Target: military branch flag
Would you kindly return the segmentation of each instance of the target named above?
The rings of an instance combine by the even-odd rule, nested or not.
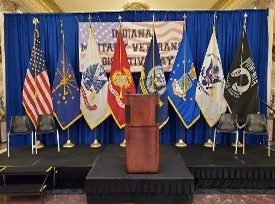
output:
[[[54,114],[63,131],[64,130],[71,126],[75,121],[81,117],[80,106],[80,94],[79,89],[71,63],[66,51],[65,43],[63,38],[63,42],[60,50],[57,64],[54,78],[52,92],[53,98]]]
[[[52,99],[50,86],[48,74],[45,65],[45,61],[43,57],[43,53],[40,46],[40,42],[39,33],[36,27],[38,21],[35,17],[34,22],[35,26],[34,33],[34,42],[28,68],[26,74],[23,89],[22,103],[25,109],[25,110],[35,127],[37,127],[37,119],[38,115],[43,114],[52,114],[53,112]]]
[[[199,106],[201,111],[207,122],[210,127],[214,126],[218,122],[220,115],[226,111],[226,103],[224,97],[224,88],[225,84],[223,72],[221,59],[215,32],[215,27],[213,27],[213,31],[207,50],[203,63],[199,77],[196,89],[196,100]]]
[[[141,72],[141,76],[139,81],[138,92],[138,93],[147,94],[158,93],[160,97],[159,106],[160,104],[159,113],[159,120],[160,128],[161,128],[167,123],[169,119],[168,112],[168,98],[166,88],[166,83],[163,69],[161,61],[160,56],[159,50],[155,33],[154,28],[153,30],[151,42],[147,51],[147,54],[145,59],[144,66]]]
[[[200,117],[200,113],[199,108],[195,100],[195,94],[197,83],[197,78],[196,71],[194,65],[191,51],[189,43],[187,34],[184,27],[183,31],[183,35],[173,67],[170,76],[170,78],[167,85],[167,89],[168,99],[178,115],[184,125],[187,129],[191,127]]]
[[[95,128],[100,124],[111,114],[110,110],[108,106],[107,98],[108,90],[108,80],[103,66],[101,62],[100,56],[97,45],[94,38],[92,28],[90,24],[90,29],[87,47],[87,53],[84,59],[84,66],[85,70],[82,74],[81,89],[80,108],[87,123],[91,129]]]
[[[228,74],[226,82],[226,86],[224,96],[227,102],[229,110],[233,113],[237,115],[238,121],[238,125],[240,128],[244,127],[248,113],[259,113],[259,86],[257,76],[250,49],[245,28],[244,27],[243,33],[238,45],[237,50],[234,57],[232,65]]]
[[[108,103],[112,113],[114,119],[119,127],[122,128],[125,126],[125,94],[128,93],[132,94],[136,93],[136,91],[128,60],[124,42],[123,40],[121,27],[120,26],[118,33],[117,41],[115,47],[113,59],[111,66],[109,82],[108,97]]]

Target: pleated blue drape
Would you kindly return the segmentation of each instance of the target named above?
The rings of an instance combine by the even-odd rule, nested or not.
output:
[[[6,67],[5,71],[6,89],[6,109],[7,129],[9,129],[9,123],[11,115],[17,115],[26,114],[22,105],[22,92],[23,84],[33,44],[33,26],[32,22],[34,17],[39,18],[39,22],[38,28],[40,33],[41,45],[46,63],[46,67],[48,71],[51,85],[53,81],[59,49],[61,45],[60,28],[60,20],[63,20],[67,50],[79,84],[81,79],[81,73],[79,73],[78,44],[78,22],[88,22],[89,13],[70,13],[68,14],[5,14],[4,19],[5,57]],[[260,98],[266,101],[267,95],[268,36],[268,10],[240,10],[238,11],[217,11],[217,17],[216,24],[217,36],[225,77],[226,77],[230,68],[236,49],[239,40],[241,36],[245,11],[248,15],[247,22],[247,30],[248,38],[258,76],[260,89]],[[183,14],[187,14],[187,29],[192,53],[197,73],[198,74],[201,68],[206,50],[211,36],[214,11],[151,11],[147,12],[105,12],[91,13],[92,20],[98,22],[104,22],[117,21],[119,15],[122,16],[123,21],[152,21],[152,15],[154,14],[157,21],[169,21],[182,20]],[[181,126],[180,121],[173,108],[169,105],[169,113],[170,119],[167,125],[160,130],[160,142],[166,144],[175,143],[181,135],[188,144],[201,144],[206,141],[209,137],[213,138],[213,128],[211,131],[202,116],[196,124],[188,130]],[[107,120],[100,125],[96,130],[96,135],[99,141],[106,144],[111,143],[119,144],[123,140],[124,134],[124,129],[120,130],[116,125],[111,115]],[[76,144],[90,144],[93,140],[95,131],[91,131],[82,116],[74,125],[70,127],[70,139]],[[30,144],[30,139],[19,137],[11,137],[11,146]],[[48,135],[41,140],[48,145],[55,144],[55,137],[52,135]],[[218,139],[217,143],[231,143],[235,137],[223,136],[222,139]],[[60,139],[62,145],[67,139],[67,131],[60,131]],[[254,144],[263,141],[256,137],[256,139],[251,139],[247,141]],[[134,79],[137,86],[140,73],[134,73]],[[266,114],[266,109],[261,103],[261,112]],[[166,72],[166,80],[168,80],[170,72]]]

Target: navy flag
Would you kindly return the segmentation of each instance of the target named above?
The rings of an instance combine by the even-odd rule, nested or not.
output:
[[[236,114],[238,117],[238,125],[240,128],[244,127],[248,113],[259,113],[259,87],[256,70],[253,62],[245,28],[244,27],[243,33],[238,45],[237,50],[234,57],[233,62],[227,77],[225,90],[224,92],[224,96],[227,102],[228,107],[230,112]]]
[[[160,56],[159,50],[155,33],[153,30],[153,34],[150,45],[148,49],[144,64],[144,66],[141,72],[141,76],[139,81],[138,92],[138,93],[147,94],[158,93],[160,97],[159,106],[160,106],[159,111],[159,120],[160,128],[161,128],[167,123],[169,118],[168,113],[168,98],[166,88],[166,83],[163,69],[161,61]]]
[[[191,127],[200,117],[200,111],[198,106],[195,100],[195,95],[197,82],[197,78],[196,71],[194,65],[191,51],[186,31],[183,28],[183,35],[173,67],[170,76],[170,78],[167,85],[167,89],[168,99],[178,115],[184,125],[187,129]]]
[[[63,130],[67,129],[70,126],[79,118],[81,117],[80,106],[80,94],[78,85],[75,76],[70,60],[68,57],[64,43],[60,50],[54,79],[52,92],[53,100],[54,114],[59,124]]]

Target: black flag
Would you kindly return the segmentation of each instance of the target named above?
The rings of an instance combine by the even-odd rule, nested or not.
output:
[[[233,62],[227,77],[225,90],[224,91],[224,96],[227,102],[230,112],[237,115],[238,119],[238,125],[240,128],[244,127],[248,113],[259,113],[259,86],[256,72],[254,64],[252,58],[249,46],[246,31],[244,27],[242,37],[239,42],[234,58]]]

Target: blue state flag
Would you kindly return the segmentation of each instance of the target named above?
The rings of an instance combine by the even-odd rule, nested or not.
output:
[[[192,55],[188,38],[187,34],[183,28],[183,35],[182,39],[170,76],[167,86],[168,99],[171,104],[184,125],[187,129],[191,127],[200,117],[200,111],[198,106],[195,100],[196,87],[197,83],[197,77],[196,72],[193,61]]]
[[[158,46],[156,36],[154,30],[153,33],[150,45],[148,49],[143,68],[141,72],[141,76],[139,81],[138,92],[139,93],[145,94],[149,94],[158,93],[160,97],[159,106],[160,106],[159,111],[159,120],[160,128],[161,128],[167,123],[169,119],[168,112],[168,98],[166,88],[166,83],[163,69],[162,65]]]
[[[54,114],[59,124],[63,130],[67,129],[70,126],[79,118],[81,117],[80,106],[80,94],[79,89],[71,63],[66,51],[64,43],[60,50],[55,74],[54,79],[52,92],[53,98],[53,104]]]

